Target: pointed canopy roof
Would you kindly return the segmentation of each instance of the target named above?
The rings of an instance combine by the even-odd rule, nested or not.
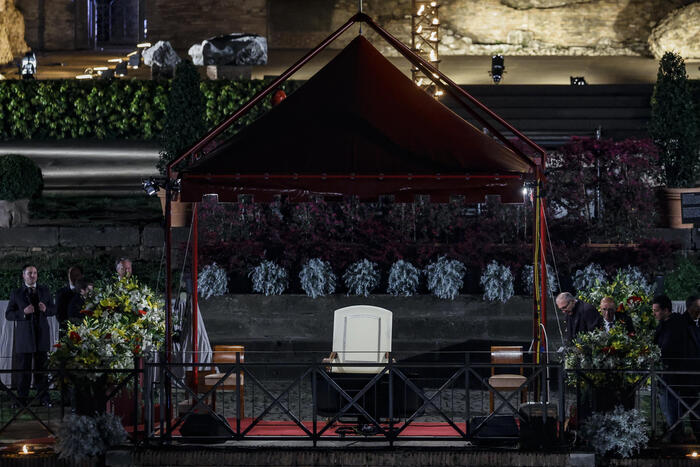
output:
[[[473,126],[422,90],[393,65],[362,36],[358,36],[330,62],[295,92],[270,111],[181,172],[183,201],[199,201],[204,194],[217,192],[221,201],[233,201],[240,194],[253,194],[256,200],[265,201],[280,193],[299,198],[314,194],[329,196],[357,195],[362,199],[374,199],[382,195],[394,195],[400,201],[412,200],[415,194],[427,194],[437,201],[446,200],[451,195],[465,195],[469,201],[482,201],[485,194],[499,194],[505,202],[521,202],[523,180],[532,176],[536,163],[505,147]]]

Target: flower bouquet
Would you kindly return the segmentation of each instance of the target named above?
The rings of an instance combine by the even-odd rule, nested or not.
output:
[[[149,287],[140,284],[135,277],[126,277],[98,288],[88,295],[84,308],[81,312],[84,316],[83,321],[79,324],[68,323],[66,333],[56,345],[56,350],[51,356],[52,366],[78,370],[133,369],[134,357],[142,357],[146,352],[157,350],[162,346],[165,334],[164,304]],[[84,376],[92,382],[103,376],[100,372],[88,373]]]

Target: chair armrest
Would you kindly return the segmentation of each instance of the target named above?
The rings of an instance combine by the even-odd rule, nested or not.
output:
[[[333,361],[337,359],[337,354],[336,352],[332,352],[329,356],[322,359],[322,363],[327,365],[332,363]],[[326,371],[330,371],[330,367],[326,365]]]

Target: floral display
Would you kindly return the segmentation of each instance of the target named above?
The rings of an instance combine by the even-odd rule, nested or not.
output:
[[[622,322],[618,321],[611,331],[599,330],[580,334],[567,349],[565,359],[566,369],[632,370],[657,366],[660,360],[660,350],[646,334],[627,333]],[[613,372],[588,372],[583,383],[587,385],[587,380],[598,386],[605,386],[616,385],[623,382],[623,373]],[[638,376],[631,374],[624,374],[624,381],[631,383],[637,382]],[[573,373],[568,376],[572,382],[576,379]]]
[[[508,301],[514,294],[514,286],[513,288],[514,279],[513,275],[509,267],[500,264],[496,261],[492,261],[481,276],[480,283],[484,288],[484,300],[493,301],[499,300],[504,303]]]
[[[348,290],[348,295],[357,295],[367,297],[379,284],[380,276],[377,264],[366,259],[364,259],[351,265],[343,275],[343,279]]]
[[[596,454],[604,456],[609,454],[616,455],[626,458],[638,453],[640,449],[646,446],[649,440],[646,422],[642,413],[635,409],[627,410],[618,405],[612,412],[605,413],[595,412],[583,423],[582,432],[589,445],[595,450]]]
[[[81,312],[84,316],[83,321],[78,324],[68,323],[66,333],[56,345],[56,351],[51,354],[52,366],[61,366],[67,369],[133,369],[134,358],[142,356],[147,352],[159,349],[163,344],[165,333],[164,303],[149,287],[140,284],[135,277],[125,277],[114,282],[97,288],[88,295],[84,308]],[[102,376],[97,373],[88,373],[84,376],[93,381]]]
[[[585,292],[594,287],[599,285],[607,280],[607,275],[602,267],[595,263],[591,263],[582,270],[577,270],[572,278],[574,286],[579,293]]]

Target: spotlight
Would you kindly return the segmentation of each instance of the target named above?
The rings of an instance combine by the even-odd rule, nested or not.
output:
[[[145,191],[148,196],[152,196],[157,192],[161,189],[160,188],[157,183],[155,179],[152,177],[150,178],[142,181],[143,190]]]
[[[495,84],[499,84],[505,71],[504,58],[501,54],[492,56],[491,70],[489,74],[492,78]]]
[[[25,54],[21,61],[20,68],[20,74],[23,79],[35,79],[37,68],[37,62],[36,55],[30,51]]]
[[[110,80],[114,78],[114,70],[110,69],[108,69],[99,72],[99,78],[105,80]]]
[[[573,85],[587,85],[587,83],[584,77],[583,76],[577,77],[571,76],[570,79],[570,84]]]

